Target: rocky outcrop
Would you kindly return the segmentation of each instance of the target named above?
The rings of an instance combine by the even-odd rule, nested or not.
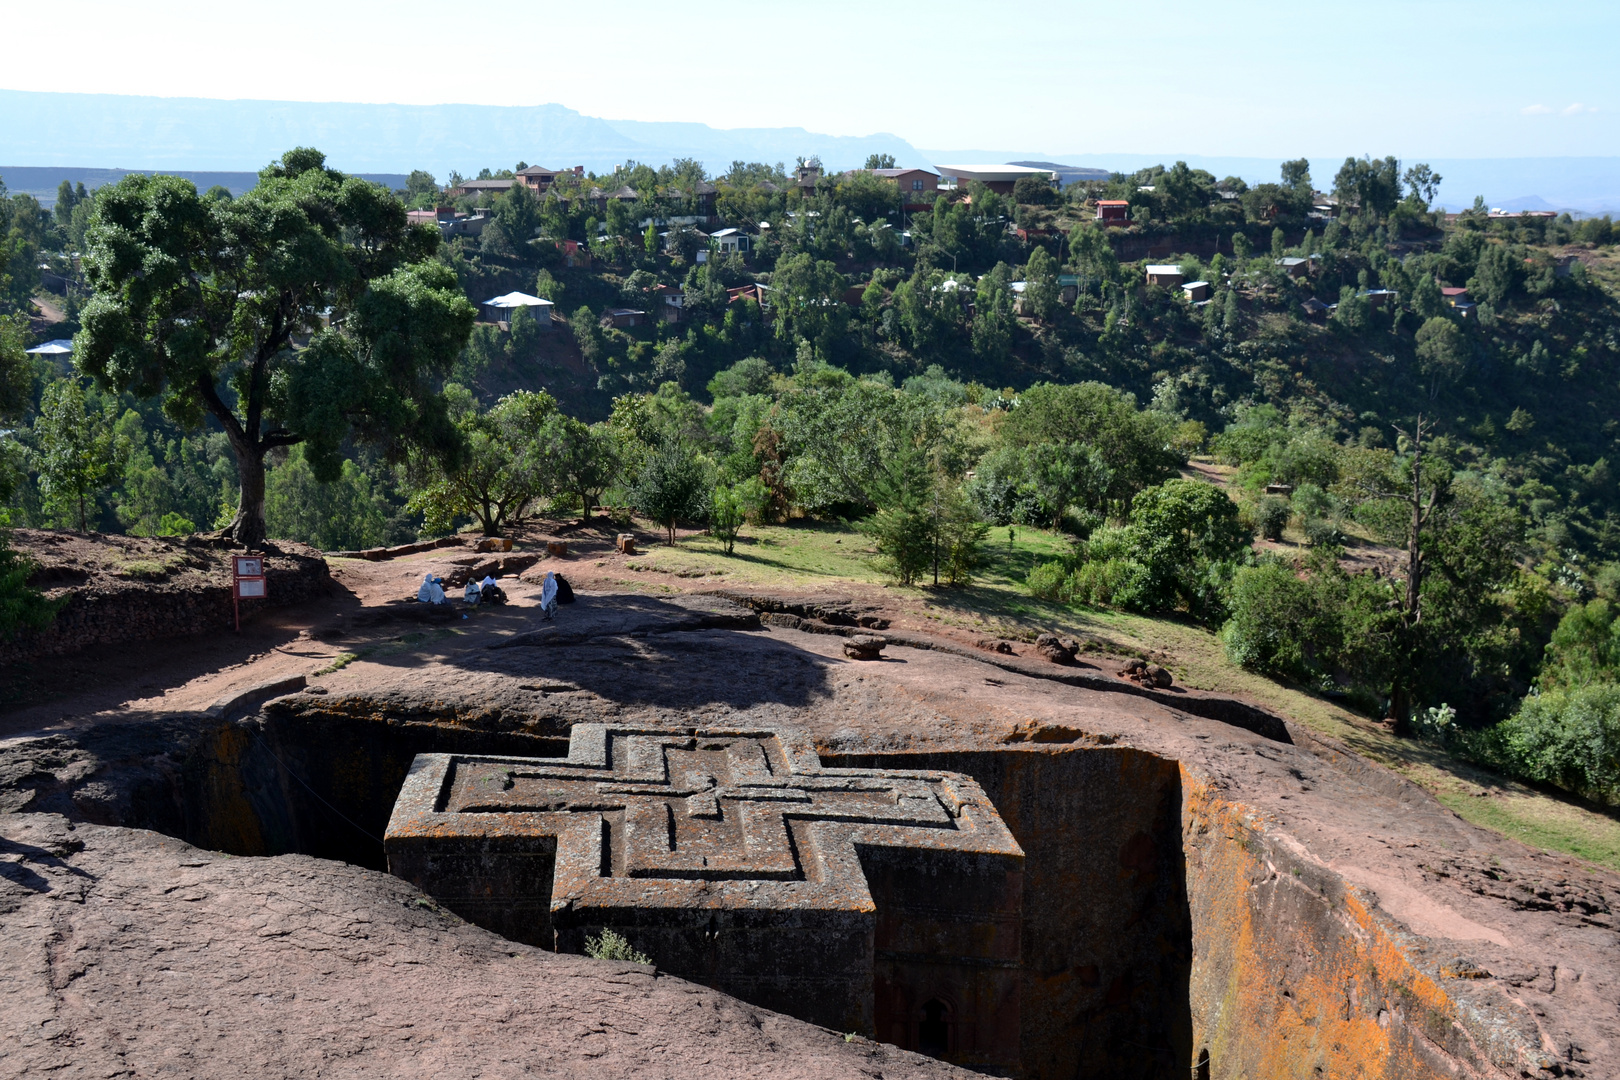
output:
[[[417,753],[560,755],[575,724],[803,726],[829,768],[902,768],[967,773],[992,797],[1025,854],[1021,1024],[1025,1075],[1423,1078],[1620,1077],[1620,1029],[1612,1009],[1620,979],[1620,879],[1466,824],[1397,774],[1244,703],[1200,691],[1146,686],[1094,668],[984,651],[913,633],[889,633],[883,664],[845,664],[843,643],[863,631],[778,612],[759,616],[714,598],[586,593],[553,624],[504,623],[501,649],[489,637],[406,663],[365,663],[238,717],[269,684],[212,716],[188,713],[140,724],[123,718],[0,746],[0,808],[76,818],[85,851],[51,856],[71,866],[60,897],[88,896],[84,906],[21,896],[27,918],[57,934],[44,946],[0,914],[0,946],[23,961],[0,973],[7,1030],[28,1031],[18,1050],[0,1042],[0,1074],[46,1070],[63,1045],[103,1072],[145,1067],[145,1027],[174,1004],[166,1043],[194,1075],[269,1075],[223,1057],[209,1009],[285,1076],[312,1073],[306,1042],[387,1070],[456,1073],[425,1037],[461,1041],[490,1076],[524,1053],[567,1076],[572,1045],[530,1028],[575,1017],[572,1004],[529,1006],[576,984],[594,988],[606,1071],[730,1073],[750,1030],[713,1019],[741,1006],[701,989],[714,1058],[703,1068],[677,1036],[671,1058],[639,1058],[654,1027],[641,1003],[559,966],[528,967],[521,988],[499,965],[533,955],[515,944],[480,945],[433,922],[401,929],[381,912],[426,910],[412,891],[334,915],[333,892],[370,896],[389,812]],[[243,956],[237,977],[271,987],[249,1007],[226,978],[190,955],[193,922],[221,968]],[[219,860],[157,836],[88,828],[86,822],[150,827],[240,857]],[[418,1019],[338,978],[351,964],[421,1013]],[[36,1037],[24,1004],[44,1001],[68,1033],[60,1043]],[[118,899],[149,862],[171,892],[145,888],[137,908]],[[232,873],[279,883],[245,902],[221,885]],[[290,984],[262,968],[277,941],[290,952]],[[52,876],[14,850],[0,877]],[[173,959],[149,949],[143,934],[178,943]],[[97,939],[84,911],[123,928]],[[510,1017],[505,1026],[479,1026],[484,1007]],[[774,1076],[781,1060],[772,1050],[752,1071]],[[99,855],[94,836],[134,836]],[[846,1068],[904,1074],[869,1058]],[[202,995],[162,971],[210,982]],[[478,998],[473,984],[491,980],[500,993]],[[115,975],[128,1002],[103,989]]]
[[[886,639],[880,636],[864,634],[858,634],[845,639],[843,649],[845,656],[851,659],[866,661],[881,659],[882,652],[887,643]]]
[[[500,1078],[545,1075],[566,1077],[729,1076],[800,1078],[871,1076],[915,1078],[972,1076],[941,1062],[808,1025],[635,964],[556,954],[504,939],[464,922],[403,881],[381,873],[303,856],[237,858],[204,851],[159,834],[67,822],[54,814],[0,815],[0,1024],[0,1074],[98,1077],[160,1075],[261,1078],[381,1075]]]

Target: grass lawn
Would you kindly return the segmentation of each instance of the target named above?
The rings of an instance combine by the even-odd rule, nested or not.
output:
[[[873,563],[871,540],[850,527],[826,523],[797,522],[780,526],[746,526],[731,557],[711,536],[686,536],[674,547],[655,545],[630,566],[726,586],[835,589],[844,582],[883,588],[918,617],[992,636],[1029,640],[1046,629],[1065,632],[1114,653],[1150,657],[1170,669],[1180,683],[1201,690],[1240,694],[1392,768],[1434,794],[1447,807],[1469,822],[1509,835],[1532,846],[1570,854],[1620,872],[1620,814],[1599,812],[1571,800],[1542,792],[1453,759],[1430,745],[1395,738],[1383,727],[1324,698],[1252,673],[1230,662],[1214,633],[1187,623],[1040,600],[1027,594],[1022,583],[1033,568],[1068,551],[1067,539],[1051,532],[1025,527],[992,529],[987,546],[988,565],[971,586],[958,589],[892,586]]]

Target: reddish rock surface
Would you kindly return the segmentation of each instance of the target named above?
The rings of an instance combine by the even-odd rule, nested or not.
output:
[[[0,1075],[17,1076],[345,1077],[378,1075],[447,1078],[560,1077],[944,1077],[973,1075],[936,1061],[810,1026],[636,965],[545,952],[495,936],[442,911],[405,883],[388,875],[304,856],[244,860],[207,852],[150,832],[69,823],[53,815],[0,815],[0,979]]]
[[[1412,784],[1295,724],[1252,724],[1259,709],[1181,688],[1150,689],[1113,677],[1118,660],[1052,665],[1022,643],[1007,655],[973,648],[973,637],[926,636],[869,596],[807,596],[741,609],[721,598],[598,592],[619,568],[583,562],[568,563],[581,601],[540,624],[533,580],[505,580],[512,604],[442,625],[410,622],[416,608],[385,603],[413,590],[424,572],[454,569],[440,553],[335,566],[340,595],[293,618],[261,620],[239,641],[181,643],[132,647],[115,658],[139,671],[0,716],[0,809],[62,812],[83,821],[147,825],[232,850],[344,851],[346,825],[310,804],[289,826],[253,807],[264,776],[296,769],[362,823],[390,801],[412,753],[453,737],[465,751],[553,753],[575,722],[790,722],[805,728],[826,760],[864,766],[974,768],[1028,852],[1074,828],[1075,843],[1046,843],[1045,894],[1098,957],[1064,953],[1039,971],[1070,1016],[1130,1009],[1144,994],[1139,962],[1117,948],[1137,915],[1126,904],[1084,905],[1090,887],[1186,912],[1191,947],[1166,939],[1165,962],[1180,972],[1186,1040],[1135,1062],[1139,1075],[1181,1075],[1208,1048],[1213,1076],[1620,1076],[1620,878],[1466,824]],[[855,1045],[665,978],[602,983],[588,960],[544,956],[410,905],[418,893],[375,873],[303,856],[223,859],[151,833],[79,825],[84,850],[43,867],[12,846],[3,867],[17,905],[0,919],[9,955],[30,958],[2,974],[6,1031],[44,1032],[67,1016],[84,1035],[33,1035],[0,1049],[0,1072],[20,1072],[70,1060],[106,1076],[155,1046],[135,1074],[172,1063],[182,1075],[293,1075],[472,1070],[597,1071],[563,1047],[604,1044],[609,1069],[632,1073],[903,1075],[915,1058],[870,1059]],[[300,673],[310,688],[243,720],[199,715],[208,705],[266,681]],[[894,615],[882,661],[846,660],[843,635]],[[212,821],[186,819],[185,776],[212,782]],[[171,943],[208,992],[172,991],[163,970]],[[412,1010],[457,1051],[437,1058],[399,1023]],[[567,988],[569,1027],[528,1003]],[[272,988],[266,1000],[230,990],[239,967]],[[653,1022],[676,987],[673,1035]],[[652,1047],[692,1048],[666,1068]],[[317,677],[351,651],[360,658]],[[399,744],[382,766],[376,746]]]

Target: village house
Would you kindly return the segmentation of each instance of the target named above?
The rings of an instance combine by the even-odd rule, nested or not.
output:
[[[1470,301],[1468,289],[1459,287],[1441,287],[1441,292],[1443,300],[1463,317],[1468,318],[1472,317],[1476,311],[1477,305]]]
[[[1025,166],[984,164],[960,165],[939,165],[940,175],[954,179],[959,188],[972,180],[984,183],[990,190],[1000,194],[1011,194],[1016,181],[1027,176],[1035,176],[1050,183],[1054,181],[1055,175],[1052,170]]]
[[[767,295],[770,287],[758,284],[750,284],[744,286],[728,289],[728,303],[733,303],[745,299],[751,299],[766,309],[769,305]]]
[[[940,173],[928,172],[927,168],[853,168],[843,175],[854,176],[858,173],[870,173],[881,180],[887,180],[901,190],[902,198],[907,198],[906,209],[915,209],[926,205],[922,200],[926,193],[940,189]]]
[[[519,180],[529,189],[538,193],[542,193],[548,190],[558,175],[557,171],[551,170],[538,166],[532,166],[519,170],[515,174],[515,178]]]
[[[674,228],[658,233],[665,254],[676,255],[681,253],[680,243],[684,232],[689,232],[697,238],[698,246],[695,255],[695,263],[704,264],[708,263],[709,247],[709,235],[701,230],[688,227],[684,228]],[[643,227],[651,222],[643,222]]]
[[[423,209],[407,211],[407,218],[409,225],[424,224],[437,226],[444,221],[454,220],[456,215],[453,207],[445,206],[439,206],[432,210]]]
[[[538,328],[549,331],[552,327],[552,311],[555,305],[550,300],[519,292],[513,292],[484,301],[481,306],[481,321],[509,325],[512,314],[519,309],[528,309]]]
[[[1313,296],[1302,302],[1301,306],[1307,318],[1314,320],[1320,320],[1326,317],[1331,310],[1330,306]]]
[[[673,190],[672,194],[683,199],[690,198],[692,213],[686,216],[706,219],[713,218],[715,214],[715,201],[718,191],[716,186],[705,181],[699,181],[690,192],[679,188]]]
[[[470,214],[454,211],[453,207],[439,206],[432,210],[413,210],[407,212],[408,223],[437,226],[444,240],[460,235],[480,236],[483,228],[492,219],[488,208],[481,208]]]
[[[1310,268],[1309,259],[1300,257],[1285,257],[1274,260],[1275,265],[1281,269],[1286,275],[1292,278],[1302,278],[1306,276]]]
[[[624,308],[617,308],[606,311],[600,320],[601,326],[619,329],[633,328],[640,325],[647,312],[641,310]]]
[[[667,323],[679,323],[684,316],[684,290],[678,285],[658,285],[652,292],[661,300],[657,308],[660,319]]]
[[[511,178],[499,179],[466,180],[451,189],[450,194],[464,197],[485,194],[501,194],[510,190],[514,183],[521,182]]]
[[[737,228],[729,227],[717,231],[711,234],[711,239],[722,256],[745,253],[751,249],[751,237]]]
[[[1097,200],[1095,220],[1106,225],[1129,225],[1129,200]]]
[[[1147,285],[1157,285],[1168,288],[1181,285],[1185,279],[1180,267],[1173,264],[1150,264],[1145,267]]]
[[[571,239],[558,241],[557,246],[563,257],[564,267],[572,269],[578,268],[582,269],[591,267],[592,259],[587,246],[581,242]]]
[[[614,200],[626,203],[634,203],[639,201],[640,195],[636,190],[626,184],[611,192],[604,192],[600,187],[592,187],[589,198],[598,214],[605,214],[608,202]]]
[[[1208,301],[1211,297],[1212,287],[1209,282],[1201,280],[1183,284],[1182,288],[1187,301],[1194,303],[1200,303]]]

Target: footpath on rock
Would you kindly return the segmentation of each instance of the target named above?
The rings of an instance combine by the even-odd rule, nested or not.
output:
[[[647,967],[545,952],[475,927],[384,870],[381,833],[415,753],[564,754],[575,725],[607,723],[673,730],[719,725],[802,729],[829,766],[962,771],[983,785],[1026,853],[1022,1075],[1620,1076],[1620,877],[1567,857],[1540,852],[1459,819],[1421,788],[1265,704],[1156,681],[1105,642],[1042,642],[946,623],[858,582],[807,589],[631,569],[605,530],[568,535],[569,555],[508,564],[507,606],[433,612],[407,602],[426,573],[451,578],[508,555],[447,546],[386,559],[332,559],[330,588],[301,604],[255,612],[242,633],[143,642],[58,661],[75,678],[0,712],[0,939],[16,962],[3,974],[1,1073],[305,1076],[427,1071],[439,1075],[947,1075],[953,1066],[852,1034],[812,1027]],[[561,568],[579,596],[552,621],[538,617],[539,577]],[[884,639],[875,659],[853,659],[844,646],[858,635]]]

